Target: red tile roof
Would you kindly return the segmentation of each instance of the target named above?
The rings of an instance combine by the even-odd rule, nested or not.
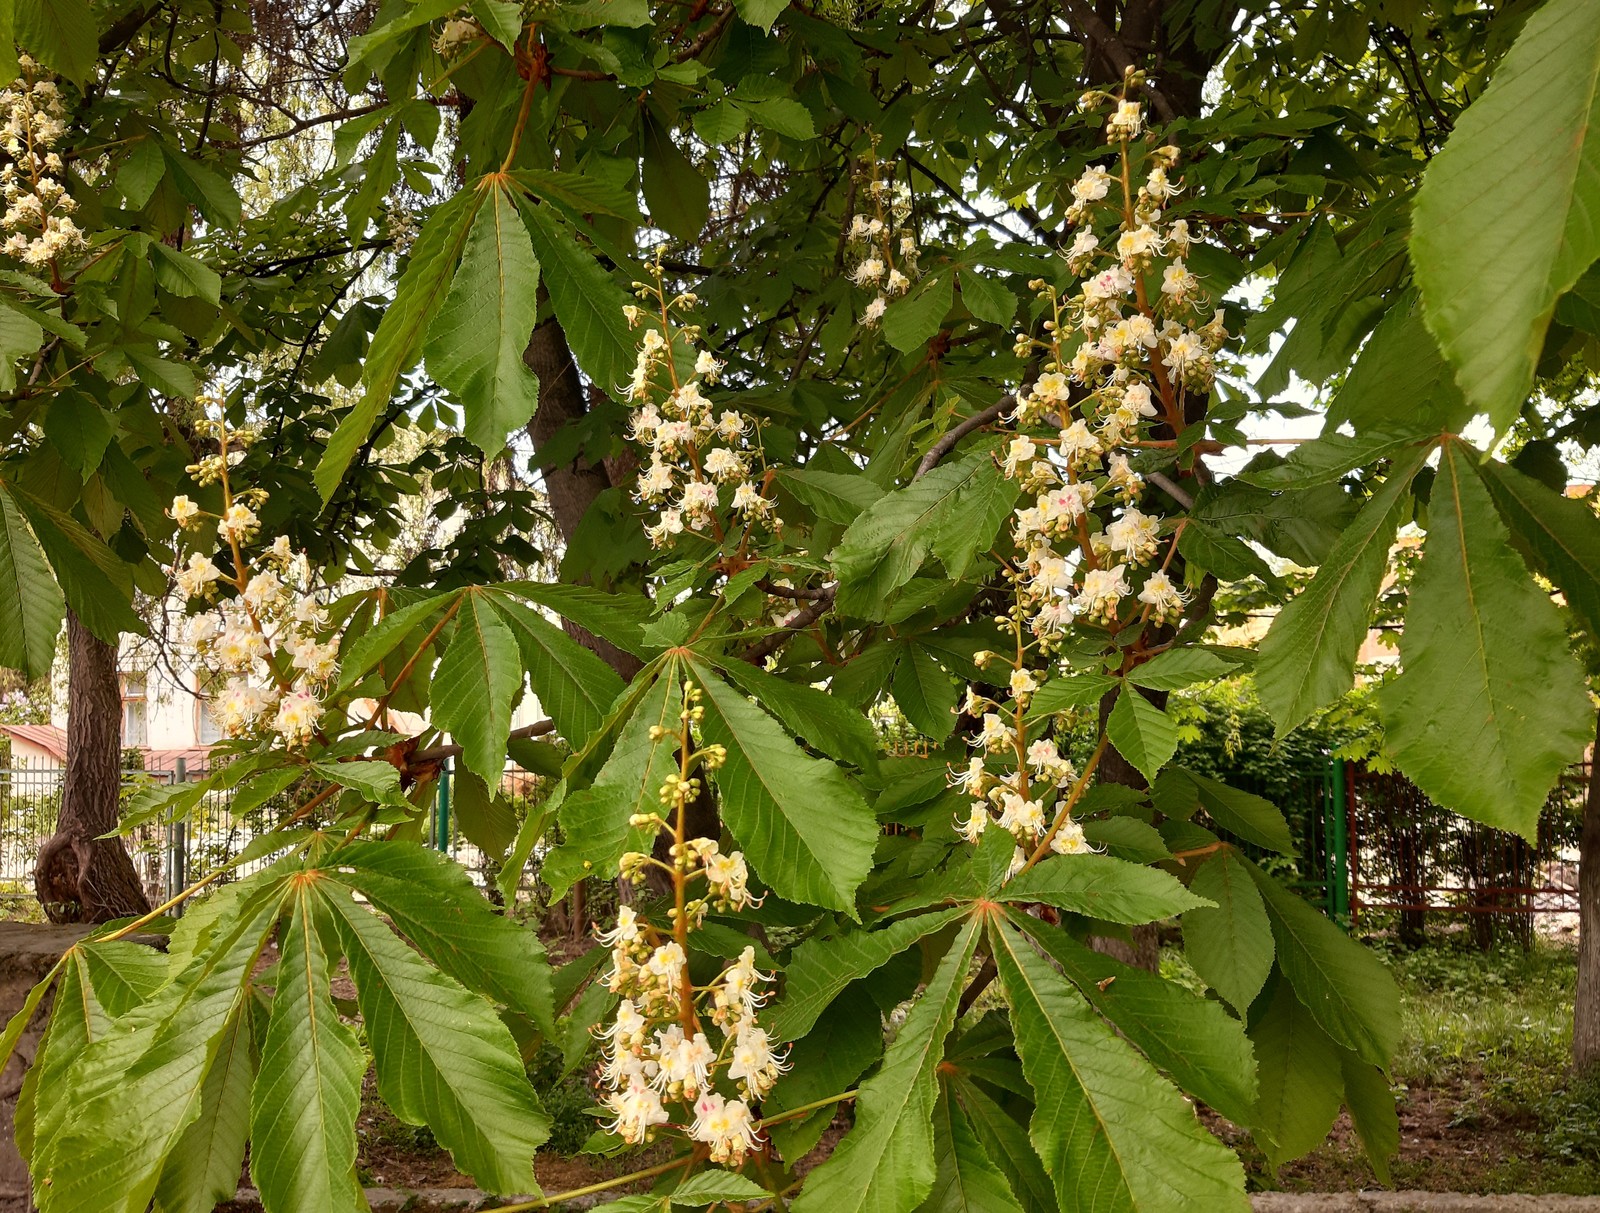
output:
[[[182,758],[189,773],[199,773],[208,769],[211,747],[207,744],[186,747],[168,748],[139,747],[145,770],[152,772],[174,772],[178,760]],[[66,735],[64,730],[55,725],[0,724],[0,733],[41,748],[64,765],[67,757]]]

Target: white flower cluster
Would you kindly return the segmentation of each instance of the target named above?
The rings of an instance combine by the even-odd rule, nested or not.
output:
[[[903,184],[885,181],[878,176],[878,163],[875,157],[868,161],[867,193],[873,214],[855,213],[848,231],[849,244],[855,261],[848,274],[853,285],[876,292],[862,313],[862,324],[874,327],[882,318],[890,301],[907,293],[919,273],[918,261],[919,247],[910,223],[912,210],[909,192]]]
[[[950,785],[972,799],[969,811],[957,819],[957,831],[969,842],[976,842],[992,824],[1010,833],[1016,842],[1011,872],[1019,871],[1047,838],[1050,852],[1074,855],[1092,850],[1081,825],[1072,819],[1070,792],[1079,778],[1073,763],[1059,753],[1056,742],[1045,736],[1049,721],[1028,721],[1026,712],[1039,681],[1026,666],[1019,619],[1001,621],[1003,626],[1016,626],[1019,644],[1009,683],[1010,698],[1004,702],[993,701],[969,686],[961,711],[980,720],[982,727],[973,744],[977,751],[964,769],[951,769]],[[996,659],[991,652],[977,654],[980,665]]]
[[[650,461],[639,474],[636,500],[661,510],[657,520],[646,529],[654,547],[664,547],[686,531],[723,541],[733,518],[749,530],[761,525],[781,529],[772,501],[757,483],[758,465],[764,482],[764,464],[755,420],[735,410],[717,411],[702,389],[718,383],[723,365],[709,351],[695,348],[701,334],[699,326],[674,322],[673,314],[693,308],[700,300],[690,292],[667,296],[658,262],[654,284],[634,283],[635,295],[654,306],[649,310],[630,304],[624,309],[630,327],[644,326],[637,361],[626,395],[636,405],[629,436],[650,450]]]
[[[1117,106],[1107,128],[1120,148],[1124,172],[1091,166],[1073,187],[1072,219],[1083,224],[1067,256],[1071,270],[1084,276],[1076,290],[1060,293],[1040,279],[1031,284],[1052,311],[1044,342],[1019,334],[1018,354],[1045,353],[1043,372],[1021,396],[1013,418],[1019,431],[1054,428],[1048,440],[1021,433],[1008,446],[1003,469],[1034,496],[1033,504],[1017,511],[1013,537],[1025,557],[1024,593],[1033,632],[1049,648],[1075,620],[1118,630],[1130,622],[1126,600],[1134,595],[1140,619],[1159,624],[1177,621],[1187,598],[1157,559],[1167,530],[1161,517],[1138,508],[1145,482],[1130,460],[1130,451],[1164,444],[1147,438],[1148,425],[1163,418],[1181,424],[1186,393],[1209,391],[1215,372],[1214,356],[1227,337],[1220,312],[1200,323],[1206,300],[1184,260],[1195,237],[1184,219],[1163,223],[1163,206],[1182,189],[1169,178],[1179,152],[1170,146],[1137,151],[1129,143],[1144,127],[1138,102],[1114,99]],[[1093,222],[1107,212],[1118,217],[1118,227],[1102,242]],[[1144,183],[1134,192],[1127,187],[1136,166],[1144,171]],[[1104,522],[1095,507],[1115,503],[1117,515]]]
[[[187,600],[204,602],[206,608],[188,617],[185,638],[222,685],[211,704],[219,724],[230,737],[270,728],[291,746],[304,744],[315,736],[323,711],[321,694],[337,675],[338,638],[319,638],[327,623],[322,607],[309,592],[311,575],[304,553],[293,553],[287,536],[279,536],[257,553],[254,565],[245,556],[246,547],[259,542],[260,523],[257,513],[267,494],[256,488],[233,492],[227,470],[251,435],[244,431],[228,432],[220,422],[202,421],[199,429],[217,434],[220,450],[190,466],[190,473],[201,484],[221,483],[224,510],[210,515],[186,495],[175,497],[168,512],[184,535],[197,542],[211,519],[234,573],[225,574],[213,556],[195,548],[171,571],[176,590]]]
[[[782,1053],[756,1019],[773,976],[759,971],[752,946],[707,984],[696,987],[690,975],[685,940],[712,907],[739,909],[756,903],[748,888],[748,871],[741,852],[723,853],[714,839],[681,840],[685,808],[701,793],[701,782],[690,770],[718,768],[727,755],[721,746],[694,749],[691,726],[701,717],[699,689],[686,683],[679,730],[652,729],[652,740],[676,742],[681,766],[660,788],[660,800],[672,820],[657,813],[635,816],[632,826],[652,825],[674,837],[667,864],[639,851],[622,857],[622,876],[641,884],[647,867],[663,868],[672,878],[675,894],[670,933],[661,932],[631,907],[620,907],[616,926],[599,937],[613,952],[607,987],[622,996],[614,1019],[599,1032],[605,1048],[598,1076],[605,1106],[614,1116],[606,1127],[632,1145],[652,1140],[664,1125],[706,1146],[712,1161],[737,1167],[758,1143],[759,1126],[750,1104],[763,1098],[787,1068]],[[690,886],[703,878],[705,891],[693,896]],[[673,1122],[672,1106],[684,1109],[681,1121]]]
[[[63,169],[62,157],[54,149],[68,130],[66,106],[54,80],[39,77],[40,66],[26,54],[18,56],[19,77],[0,93],[0,133],[9,158],[0,170],[6,208],[1,224],[8,234],[0,247],[8,255],[36,268],[48,265],[62,255],[85,246],[85,235],[70,217],[78,207],[57,176]]]

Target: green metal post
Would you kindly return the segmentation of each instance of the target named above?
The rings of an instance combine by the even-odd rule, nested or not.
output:
[[[1342,759],[1331,758],[1326,775],[1325,818],[1327,823],[1329,908],[1332,916],[1343,926],[1349,919],[1349,872],[1346,764]]]
[[[443,854],[448,854],[451,834],[450,821],[450,795],[451,773],[450,765],[446,764],[440,771],[435,814],[435,847]]]

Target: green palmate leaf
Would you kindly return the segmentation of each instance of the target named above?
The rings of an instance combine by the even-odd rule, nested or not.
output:
[[[656,608],[649,599],[638,593],[604,592],[587,586],[556,583],[514,582],[495,587],[495,591],[509,594],[547,608],[629,653],[639,656],[645,655],[647,648],[643,640],[643,626],[653,618]]]
[[[1190,891],[1215,903],[1214,907],[1186,911],[1182,921],[1185,957],[1203,980],[1241,1014],[1245,1013],[1263,986],[1271,970],[1275,953],[1272,931],[1260,893],[1242,861],[1231,847],[1225,847],[1202,863],[1190,883]]]
[[[1255,678],[1263,704],[1273,716],[1280,737],[1305,721],[1311,714],[1351,689],[1359,648],[1365,639],[1398,526],[1407,515],[1408,491],[1428,452],[1416,448],[1403,456],[1351,525],[1341,534],[1310,584],[1280,611],[1262,644]]]
[[[553,1014],[549,967],[538,935],[495,912],[461,866],[434,850],[405,842],[357,842],[339,851],[340,881],[358,890],[418,951],[462,985],[530,1018],[547,1033],[552,1031]]]
[[[1347,421],[1359,431],[1392,426],[1398,416],[1414,419],[1420,428],[1447,429],[1459,425],[1470,412],[1452,371],[1424,323],[1415,290],[1408,290],[1393,304],[1376,327],[1342,385],[1329,404],[1323,432],[1331,433]]]
[[[636,193],[612,181],[570,170],[558,171],[521,169],[510,174],[515,183],[535,197],[556,204],[572,214],[582,216],[600,214],[641,222]],[[612,8],[620,10],[621,5],[615,0],[609,0]],[[649,24],[647,9],[645,19],[638,24]]]
[[[934,1111],[935,1182],[928,1197],[918,1208],[918,1213],[1023,1213],[1003,1171],[988,1156],[959,1105],[946,1093],[940,1097]]]
[[[1233,664],[1217,654],[1201,648],[1185,647],[1171,649],[1136,667],[1128,675],[1128,681],[1147,689],[1168,691],[1180,689],[1197,683],[1227,676],[1236,671]]]
[[[1199,804],[1218,826],[1249,842],[1286,854],[1293,852],[1293,843],[1288,824],[1281,811],[1265,798],[1229,786],[1209,777],[1186,770],[1186,775],[1194,784]]]
[[[884,489],[864,474],[845,474],[810,468],[779,470],[778,483],[826,521],[848,526],[864,511],[874,506],[885,494]]]
[[[959,1101],[968,1118],[968,1123],[987,1154],[1007,1177],[1009,1188],[1027,1213],[1056,1213],[1059,1208],[1053,1185],[1029,1139],[1027,1128],[976,1084],[958,1077],[948,1085],[950,1090]]]
[[[641,186],[652,224],[685,242],[693,242],[699,237],[708,219],[710,202],[710,182],[674,141],[672,129],[657,112],[647,109],[644,115],[642,135]]]
[[[39,546],[44,550],[67,603],[91,632],[109,643],[118,643],[122,633],[147,634],[149,628],[132,609],[133,585],[132,568],[73,518],[15,485],[0,485],[31,527]]]
[[[517,42],[523,27],[521,5],[512,0],[471,0],[470,10],[487,32],[508,51],[515,52]]]
[[[1600,253],[1600,140],[1594,137],[1596,108],[1600,103],[1600,9],[1587,0],[1553,0],[1530,15],[1519,37],[1498,65],[1488,89],[1459,116],[1443,149],[1430,161],[1414,206],[1410,250],[1428,321],[1470,399],[1503,431],[1524,407],[1554,304]]]
[[[452,637],[435,670],[430,693],[434,724],[448,731],[463,748],[462,763],[493,785],[498,785],[504,771],[511,717],[524,683],[517,638],[488,595],[474,592],[464,595]]]
[[[910,485],[885,496],[853,521],[830,558],[841,583],[838,599],[841,608],[866,617],[877,617],[887,596],[911,579],[947,531],[968,533],[971,522],[960,518],[964,496],[982,492],[986,481],[998,474],[991,457],[991,444],[985,444],[961,458],[939,466]]]
[[[670,662],[635,703],[625,706],[626,719],[592,787],[569,794],[561,805],[559,819],[563,828],[564,842],[548,856],[540,874],[558,897],[576,881],[592,874],[611,877],[623,852],[649,850],[654,828],[630,826],[633,815],[660,811],[659,791],[666,779],[679,770],[675,749],[669,742],[652,739],[653,728],[677,732],[682,704],[681,676],[676,662]]]
[[[1026,917],[1017,921],[1059,966],[1094,1008],[1112,1023],[1120,1033],[1183,1089],[1237,1124],[1250,1124],[1257,1097],[1254,1057],[1242,1025],[1214,1001],[1201,998],[1156,974],[1133,968],[1083,946],[1064,933]]]
[[[1344,935],[1329,919],[1253,865],[1244,860],[1263,897],[1274,936],[1278,964],[1301,1003],[1329,1036],[1371,1064],[1387,1067],[1399,1040],[1400,1012],[1398,990],[1386,967],[1369,950]]]
[[[1362,1061],[1348,1050],[1341,1050],[1344,1097],[1354,1127],[1377,1177],[1386,1185],[1391,1183],[1390,1160],[1399,1150],[1400,1129],[1395,1097],[1388,1080],[1381,1069]]]
[[[15,33],[18,44],[54,70],[75,83],[82,84],[93,71],[97,53],[95,32],[98,27],[87,0],[15,0],[14,10]]]
[[[612,704],[625,687],[621,677],[594,652],[582,646],[532,608],[503,597],[496,598],[496,609],[515,637],[534,692],[564,738],[583,740],[599,729]]]
[[[483,194],[477,190],[462,190],[433,212],[419,234],[406,268],[396,288],[393,303],[387,308],[371,342],[363,373],[364,391],[361,399],[338,425],[315,472],[315,481],[325,504],[332,496],[360,446],[364,443],[381,409],[389,402],[402,375],[416,363],[425,337],[443,305]]]
[[[1122,756],[1149,781],[1153,782],[1158,772],[1172,757],[1176,751],[1178,739],[1176,727],[1167,713],[1133,690],[1123,689],[1107,718],[1106,731],[1111,743]]]
[[[106,1036],[111,1019],[96,997],[80,966],[69,954],[59,964],[59,981],[53,979],[59,1004],[52,1011],[17,1096],[14,1136],[17,1148],[35,1173],[46,1167],[49,1151],[74,1109],[60,1091],[71,1066],[91,1043]],[[41,1082],[46,1095],[43,1104],[38,1100]]]
[[[1514,541],[1526,552],[1536,570],[1560,588],[1567,603],[1593,639],[1600,641],[1600,522],[1588,503],[1567,498],[1507,465],[1490,459],[1477,468]]]
[[[506,796],[470,771],[460,770],[452,776],[452,809],[462,835],[497,862],[503,860],[518,831],[517,817]]]
[[[1315,1148],[1324,1139],[1338,1113],[1343,1089],[1340,1050],[1296,997],[1287,982],[1278,981],[1266,1002],[1265,1011],[1250,1030],[1259,1066],[1260,1100],[1255,1125],[1257,1141],[1274,1168]]]
[[[931,276],[905,297],[890,304],[884,314],[882,322],[885,337],[896,350],[907,352],[921,348],[937,333],[953,302],[953,278],[948,272]]]
[[[0,392],[14,392],[17,387],[17,364],[20,359],[37,353],[43,337],[43,328],[35,319],[12,307],[0,307]],[[53,407],[46,421],[56,412]]]
[[[876,733],[864,715],[825,691],[783,679],[742,661],[718,661],[718,667],[724,675],[777,717],[790,731],[814,748],[836,759],[869,770],[876,766],[878,742]]]
[[[340,676],[336,692],[348,690],[381,665],[420,628],[430,628],[437,620],[461,596],[457,591],[428,597],[387,613],[370,629],[360,630],[358,634],[345,633],[340,661]],[[393,671],[396,675],[411,658],[411,651],[402,653]]]
[[[846,1208],[858,1213],[909,1213],[930,1193],[936,1177],[932,1117],[938,1094],[937,1067],[941,1061],[981,926],[975,919],[969,922],[954,942],[884,1056],[880,1069],[859,1088],[855,1124],[826,1162],[810,1173],[804,1190],[791,1207],[795,1213],[835,1213]]]
[[[1418,427],[1392,424],[1350,435],[1326,427],[1320,437],[1296,448],[1282,461],[1265,467],[1241,472],[1238,479],[1261,488],[1299,490],[1336,481],[1354,469],[1371,466],[1386,458],[1407,464],[1406,449],[1417,445],[1421,436]]]
[[[16,505],[4,485],[0,483],[0,667],[21,671],[31,680],[47,675],[53,662],[56,641],[64,616],[64,601],[41,552]]]
[[[581,370],[607,393],[615,393],[630,381],[636,355],[635,344],[622,310],[631,299],[579,243],[573,229],[547,207],[524,204],[522,210],[554,309]]]
[[[898,920],[876,931],[852,930],[831,938],[811,938],[799,946],[785,971],[784,997],[770,1014],[771,1031],[777,1039],[794,1040],[804,1037],[836,997],[854,981],[872,973],[928,935],[957,920],[966,910],[961,906],[933,913]]]
[[[388,1107],[405,1123],[428,1126],[456,1164],[486,1189],[501,1195],[535,1192],[531,1158],[549,1134],[549,1122],[529,1085],[512,1035],[487,1003],[429,965],[370,912],[342,892],[328,891],[323,899],[336,916],[339,936],[348,959],[369,1044],[374,1054],[379,1091]]]
[[[724,821],[762,880],[784,898],[855,914],[854,892],[870,870],[878,835],[877,821],[860,793],[835,763],[808,757],[772,719],[695,660],[690,663],[703,690],[703,730],[708,741],[727,747],[727,762],[716,774]]]
[[[1105,921],[1140,924],[1171,917],[1206,903],[1165,872],[1103,855],[1051,855],[1005,884],[1000,893],[1001,900],[1019,904],[1040,903]]]
[[[261,1046],[260,1066],[251,1101],[251,1171],[266,1213],[286,1213],[313,1208],[334,1213],[366,1207],[356,1170],[356,1121],[366,1060],[352,1030],[340,1022],[330,995],[331,964],[321,933],[330,924],[325,902],[308,878],[293,886],[288,901],[270,1022]]]
[[[539,382],[522,360],[538,311],[539,265],[515,201],[500,185],[489,186],[465,242],[461,259],[444,300],[430,326],[423,351],[430,375],[462,402],[467,437],[491,458],[503,449],[508,435],[524,428],[538,406]]]
[[[178,1141],[164,1167],[154,1195],[154,1208],[160,1213],[208,1213],[236,1196],[250,1129],[250,1102],[257,1061],[252,1015],[247,1004],[236,1008],[224,1031],[201,1091],[200,1114]]]
[[[716,1203],[746,1202],[770,1197],[770,1193],[750,1179],[738,1174],[708,1169],[692,1176],[676,1187],[668,1196],[672,1205],[699,1207]]]
[[[311,768],[316,774],[329,781],[351,789],[373,803],[401,807],[407,804],[401,790],[398,770],[390,763],[379,760],[358,760],[347,762],[325,762],[313,763]]]
[[[1581,757],[1593,731],[1594,717],[1580,669],[1569,652],[1559,611],[1529,578],[1481,480],[1470,468],[1476,452],[1453,440],[1445,444],[1430,501],[1430,525],[1422,566],[1412,586],[1400,648],[1402,672],[1379,693],[1387,748],[1403,771],[1437,803],[1480,821],[1533,838],[1546,796],[1562,769]]]
[[[188,935],[203,934],[208,944],[156,997],[129,1012],[114,1030],[89,1043],[47,1095],[54,1100],[71,1100],[71,1116],[41,1104],[31,1164],[40,1208],[52,1213],[145,1213],[161,1175],[165,1160],[201,1114],[207,1080],[231,1021],[247,1001],[251,971],[267,942],[278,915],[281,883],[261,882],[231,895],[216,895],[218,905]],[[180,955],[194,955],[177,939]]]
[[[159,241],[151,241],[149,245],[156,281],[165,290],[181,297],[198,297],[215,306],[220,305],[221,291],[221,276],[209,266],[195,257],[171,248]]]
[[[1068,981],[1040,956],[1017,926],[999,917],[991,921],[990,940],[1008,1002],[1024,1071],[1036,1097],[1030,1135],[1054,1183],[1063,1209],[1214,1213],[1249,1208],[1238,1158],[1200,1126],[1192,1107],[1098,1017]]]
[[[735,6],[741,18],[747,23],[764,30],[770,30],[777,18],[789,5],[789,0],[736,0]]]
[[[918,731],[936,742],[942,742],[953,731],[956,719],[954,711],[958,698],[955,684],[928,649],[908,640],[897,647],[901,650],[892,685],[895,703]]]
[[[1104,675],[1087,673],[1051,679],[1038,690],[1029,702],[1028,708],[1030,716],[1039,716],[1098,704],[1104,696],[1118,685],[1118,680]]]
[[[763,1102],[763,1113],[770,1117],[813,1104],[854,1088],[861,1075],[881,1057],[884,1047],[881,1013],[863,985],[844,991],[789,1049],[790,1068]],[[824,1105],[809,1116],[792,1118],[771,1126],[768,1131],[781,1156],[792,1164],[811,1152],[835,1117],[837,1105]]]

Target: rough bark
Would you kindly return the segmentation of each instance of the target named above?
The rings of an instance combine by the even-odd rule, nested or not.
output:
[[[524,353],[524,360],[539,380],[539,405],[527,428],[537,454],[565,427],[582,419],[588,410],[584,386],[560,321],[552,317],[535,327]],[[613,485],[607,468],[579,457],[568,463],[547,467],[543,473],[552,515],[564,542],[571,545],[584,516],[602,493]],[[625,679],[630,679],[642,667],[637,658],[566,620],[567,633],[603,658]]]
[[[1580,842],[1579,869],[1579,932],[1573,1039],[1573,1062],[1578,1071],[1600,1072],[1600,720],[1597,720],[1596,746],[1592,753]]]
[[[56,833],[42,846],[35,872],[35,893],[51,921],[100,923],[151,909],[126,848],[120,837],[100,838],[118,825],[121,745],[121,699],[117,669],[117,647],[96,638],[70,610],[67,615],[69,672],[68,695],[67,763]]]

